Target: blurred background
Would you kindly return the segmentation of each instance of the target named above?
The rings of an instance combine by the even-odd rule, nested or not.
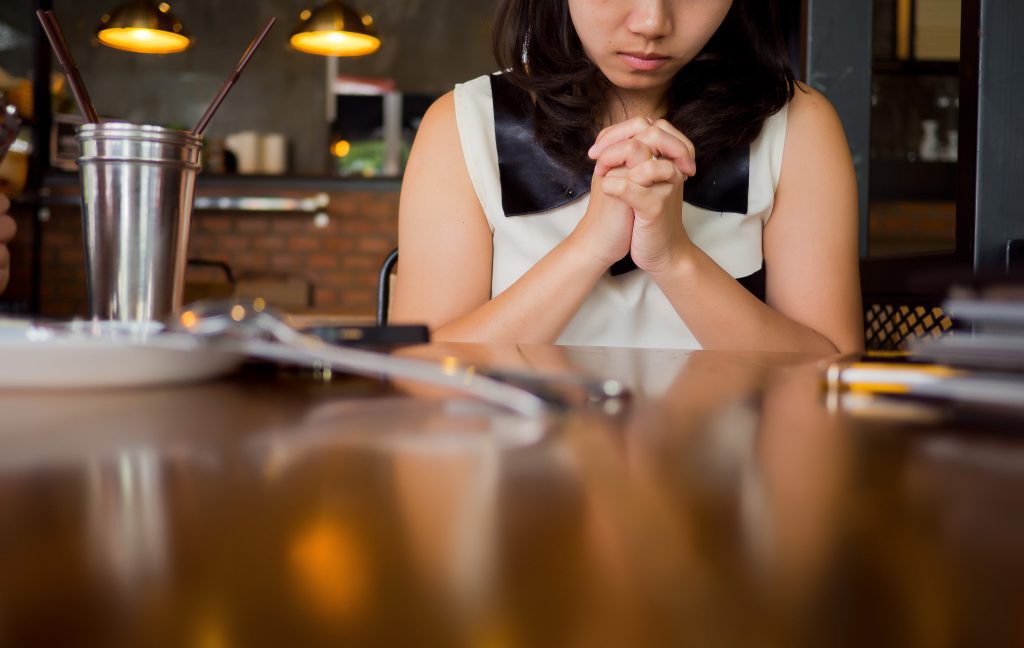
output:
[[[251,38],[270,15],[280,21],[209,127],[192,240],[192,255],[207,264],[194,283],[234,284],[239,275],[277,276],[303,287],[291,292],[289,307],[368,314],[375,308],[376,268],[396,243],[397,198],[404,163],[421,116],[433,100],[457,83],[494,70],[489,36],[496,0],[353,0],[345,4],[375,32],[380,48],[360,56],[324,56],[298,51],[288,38],[339,0],[221,0],[131,1],[174,16],[192,40],[181,53],[152,56],[103,46],[96,34],[101,21],[124,3],[119,0],[9,0],[0,6],[0,86],[27,118],[18,140],[0,168],[0,189],[18,197],[20,230],[12,288],[0,300],[0,312],[30,312],[63,317],[83,312],[75,168],[77,111],[35,22],[34,9],[51,6],[58,15],[98,111],[105,118],[189,128],[194,124]],[[979,35],[984,0],[879,0],[837,3],[826,0],[782,0],[777,4],[796,76],[827,95],[843,118],[860,183],[862,257],[866,291],[892,290],[892,277],[900,277],[900,292],[945,291],[948,268],[992,269],[1000,265],[1017,227],[1003,200],[983,214],[980,206],[999,194],[980,186],[1001,173],[996,163],[983,175],[974,157],[984,144],[978,130],[986,96],[984,66],[992,93],[1003,92],[1016,69],[997,55],[986,60]],[[49,98],[33,83],[44,69],[53,71]],[[942,286],[911,285],[902,279],[925,273]],[[989,35],[1004,27],[992,17]],[[32,101],[50,103],[37,112]]]
[[[246,46],[269,16],[279,17],[279,23],[232,92],[230,99],[207,133],[212,140],[243,131],[282,133],[290,144],[289,170],[301,174],[328,174],[331,125],[325,119],[328,96],[336,90],[327,83],[328,58],[297,51],[288,46],[288,34],[300,23],[300,11],[310,6],[300,0],[177,0],[170,7],[194,39],[184,52],[165,55],[142,55],[102,46],[94,34],[102,16],[119,4],[119,0],[55,0],[53,4],[100,115],[135,122],[189,127],[195,124]],[[489,32],[494,0],[376,0],[366,4],[382,37],[380,49],[369,56],[346,58],[337,67],[338,74],[390,80],[401,92],[434,97],[452,88],[452,84],[493,70]],[[33,75],[32,33],[36,26],[33,0],[8,0],[0,5],[0,66],[12,77],[28,79]],[[57,110],[76,113],[72,104],[58,101]]]

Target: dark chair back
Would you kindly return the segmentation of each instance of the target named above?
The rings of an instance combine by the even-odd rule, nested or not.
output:
[[[381,266],[378,276],[378,283],[377,322],[378,326],[383,326],[387,324],[390,304],[392,276],[396,271],[398,259],[398,249],[396,248],[387,256]]]
[[[230,266],[225,262],[221,260],[192,258],[187,260],[185,283],[183,291],[183,303],[188,304],[203,299],[222,299],[231,297],[235,292],[237,283],[236,278]]]

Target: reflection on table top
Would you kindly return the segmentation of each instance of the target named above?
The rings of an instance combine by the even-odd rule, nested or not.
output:
[[[619,378],[633,387],[635,399],[614,415],[584,407],[539,423],[446,393],[341,376],[326,384],[302,374],[253,369],[219,382],[178,389],[84,393],[0,392],[0,645],[479,645],[483,646],[798,645],[1021,645],[1024,627],[1024,444],[1009,435],[943,423],[886,422],[839,411],[821,394],[819,358],[786,355],[487,345],[432,345],[402,352],[417,357]]]

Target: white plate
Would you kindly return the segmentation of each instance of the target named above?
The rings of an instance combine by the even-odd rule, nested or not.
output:
[[[62,389],[143,387],[185,383],[208,379],[230,371],[243,363],[244,356],[210,348],[198,340],[185,335],[159,334],[141,338],[120,336],[76,334],[49,337],[33,335],[31,329],[18,331],[9,327],[0,331],[0,389],[27,389],[50,388]]]

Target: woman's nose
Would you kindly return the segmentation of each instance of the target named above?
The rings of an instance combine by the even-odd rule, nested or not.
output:
[[[672,30],[672,0],[635,0],[633,9],[628,18],[627,26],[629,30],[650,40],[662,38],[670,34]]]

